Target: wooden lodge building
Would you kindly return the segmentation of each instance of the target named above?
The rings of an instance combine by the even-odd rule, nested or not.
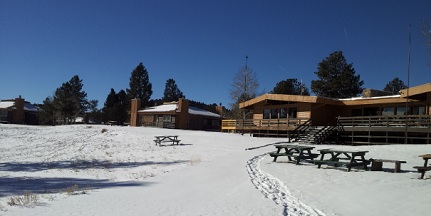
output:
[[[221,116],[222,106],[216,107],[220,114],[210,112],[196,107],[190,106],[187,100],[180,98],[178,101],[165,103],[161,105],[147,108],[141,109],[140,105],[141,103],[139,99],[133,99],[131,103],[131,119],[130,126],[144,126],[165,128],[178,129],[203,130],[210,131],[220,131],[221,127]]]
[[[14,99],[2,100],[0,102],[0,123],[21,124],[31,124],[33,125],[38,124],[38,118],[37,116],[39,111],[38,107],[34,106],[30,102],[26,101],[20,97]]]
[[[222,120],[222,131],[231,131],[241,133],[249,133],[254,136],[269,136],[288,137],[290,141],[301,141],[311,143],[335,143],[358,144],[424,143],[431,144],[431,83],[421,85],[401,90],[399,95],[387,95],[383,92],[375,90],[364,90],[362,97],[346,99],[337,99],[314,96],[286,95],[278,94],[266,94],[239,104],[239,107],[252,113],[253,119],[233,120]]]

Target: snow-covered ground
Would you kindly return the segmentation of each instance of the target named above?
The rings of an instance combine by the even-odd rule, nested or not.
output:
[[[271,144],[285,140],[278,138],[254,138],[247,135],[138,127],[128,127],[93,125],[44,126],[0,125],[0,215],[210,215],[429,215],[431,192],[430,174],[426,173],[426,179],[417,179],[420,175],[411,167],[424,164],[419,155],[431,152],[431,145],[345,146],[317,145],[315,150],[326,148],[336,148],[368,150],[367,158],[382,158],[406,160],[401,173],[391,173],[394,164],[384,163],[385,171],[380,172],[357,169],[347,172],[343,169],[322,166],[321,170],[311,164],[295,165],[280,157],[275,164],[266,153],[276,150]],[[178,135],[182,145],[155,146],[153,140],[155,135]],[[244,149],[263,146],[249,151]],[[29,202],[20,206],[19,202]]]

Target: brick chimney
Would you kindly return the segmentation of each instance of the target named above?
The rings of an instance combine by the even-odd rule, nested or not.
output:
[[[178,108],[177,106],[178,112],[178,120],[176,120],[176,127],[179,129],[188,129],[188,120],[189,112],[188,114],[189,106],[189,101],[182,98],[179,98],[178,103]]]
[[[13,111],[12,122],[16,124],[21,124],[25,123],[25,114],[24,107],[25,101],[20,95],[20,97],[15,99],[15,108],[17,108]]]
[[[141,100],[136,98],[131,100],[130,122],[130,125],[133,126],[138,126],[138,110],[140,110],[141,106]]]

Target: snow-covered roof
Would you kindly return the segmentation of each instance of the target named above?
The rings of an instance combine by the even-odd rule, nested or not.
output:
[[[29,102],[25,102],[24,106],[24,110],[29,111],[31,111],[35,112],[39,111],[38,107],[37,107],[33,105]]]
[[[14,107],[15,103],[14,101],[0,101],[0,109],[6,109]]]
[[[177,104],[164,104],[162,105],[151,107],[146,108],[142,110],[139,110],[140,113],[151,112],[166,112],[173,111],[177,110]]]
[[[221,117],[220,115],[215,113],[209,112],[209,111],[194,107],[189,107],[189,111],[188,109],[189,114],[198,115],[206,116],[217,117]]]
[[[362,100],[378,99],[395,98],[400,98],[400,95],[388,95],[390,96],[385,96],[369,97],[354,97],[350,98],[338,99],[336,100],[345,101]]]
[[[0,109],[16,109],[15,105],[15,101],[0,101]],[[33,105],[29,102],[26,101],[24,104],[24,110],[27,111],[31,111],[35,112],[39,111],[38,107],[37,107]]]
[[[157,106],[145,108],[145,109],[137,111],[140,113],[160,112],[168,112],[177,111],[178,107],[177,109],[178,104],[176,103],[173,103],[169,104],[165,104]],[[221,116],[215,113],[210,112],[206,110],[191,106],[189,106],[188,112],[189,114],[205,116],[216,117],[221,117]]]

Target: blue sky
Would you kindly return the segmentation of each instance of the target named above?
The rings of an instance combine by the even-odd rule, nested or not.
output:
[[[166,80],[173,78],[187,98],[206,103],[221,103],[227,107],[231,103],[229,93],[234,75],[245,63],[245,55],[249,56],[247,65],[256,73],[261,92],[271,91],[277,82],[290,78],[301,79],[309,89],[311,80],[316,80],[317,65],[332,52],[341,50],[365,83],[363,87],[368,88],[383,89],[386,83],[399,76],[407,84],[409,24],[412,38],[410,86],[431,82],[431,59],[424,38],[420,33],[420,26],[423,20],[431,21],[431,1],[373,1],[369,0],[355,1],[300,1],[180,0],[145,0],[139,1],[85,0],[39,1],[0,0],[0,99],[16,98],[20,95],[32,103],[40,103],[74,75],[80,75],[89,99],[97,99],[101,108],[111,88],[117,91],[128,88],[131,72],[141,61],[147,69],[153,88],[152,100],[162,98]]]

